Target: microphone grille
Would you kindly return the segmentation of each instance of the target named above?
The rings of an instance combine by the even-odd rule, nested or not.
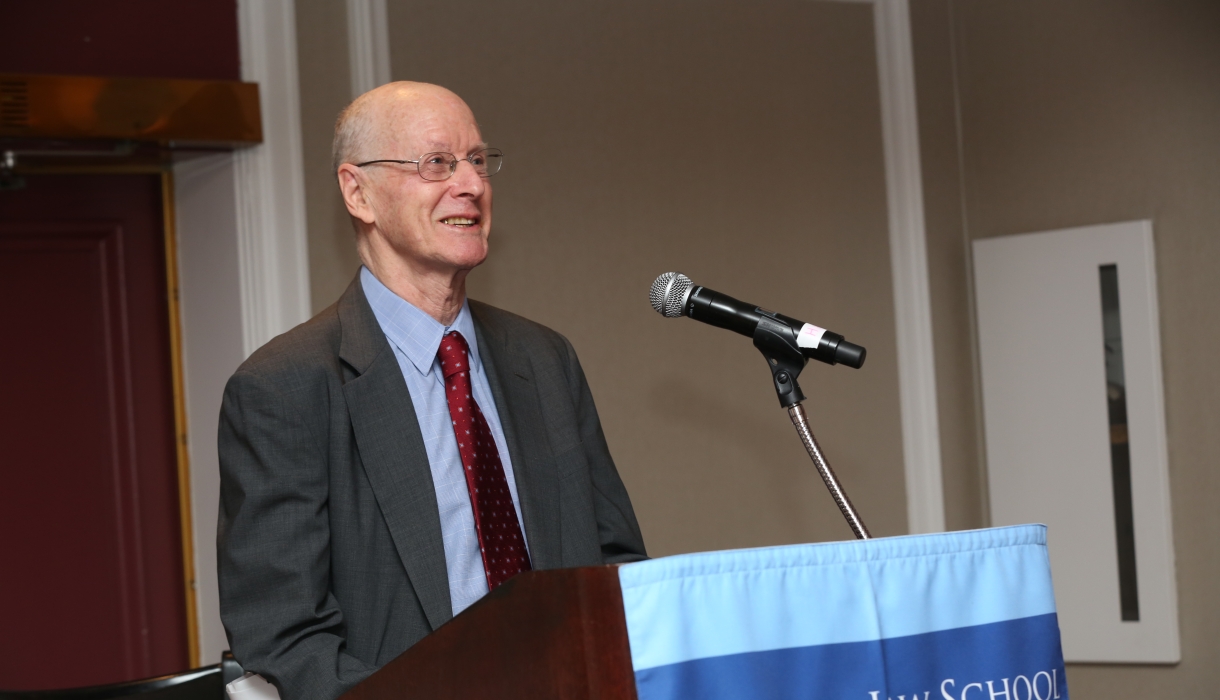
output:
[[[675,318],[683,315],[683,310],[693,284],[689,278],[680,272],[666,272],[657,277],[651,286],[649,296],[652,307],[659,313],[668,318]]]

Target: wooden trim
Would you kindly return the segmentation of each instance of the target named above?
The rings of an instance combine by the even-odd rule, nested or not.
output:
[[[182,547],[188,655],[190,667],[195,668],[200,665],[200,657],[194,556],[190,474],[184,387],[175,226],[173,174],[165,169],[161,174],[165,264],[168,301],[172,380],[181,541]]]
[[[89,164],[77,162],[58,164],[49,164],[27,165],[19,161],[18,165],[13,171],[19,174],[26,175],[47,175],[120,174],[162,174],[170,168],[172,164],[164,163],[121,163]]]
[[[0,136],[8,138],[69,140],[90,139],[114,139],[177,145],[193,144],[230,148],[261,143],[263,138],[258,84],[251,82],[0,73]]]

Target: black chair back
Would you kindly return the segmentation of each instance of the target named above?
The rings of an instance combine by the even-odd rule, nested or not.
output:
[[[28,691],[0,691],[0,700],[121,700],[127,698],[135,700],[227,700],[224,689],[226,684],[242,676],[244,672],[228,650],[222,655],[222,663],[165,676],[100,686],[50,690]]]

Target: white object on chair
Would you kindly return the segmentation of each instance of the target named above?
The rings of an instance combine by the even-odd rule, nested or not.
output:
[[[261,676],[247,671],[242,677],[226,685],[226,692],[229,700],[280,700],[280,696],[276,687]]]

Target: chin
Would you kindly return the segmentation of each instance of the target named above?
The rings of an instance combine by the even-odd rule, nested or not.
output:
[[[448,257],[453,266],[459,269],[472,269],[483,263],[487,257],[488,251],[486,243],[481,244],[483,245],[477,247],[473,246],[463,250],[455,251]]]

